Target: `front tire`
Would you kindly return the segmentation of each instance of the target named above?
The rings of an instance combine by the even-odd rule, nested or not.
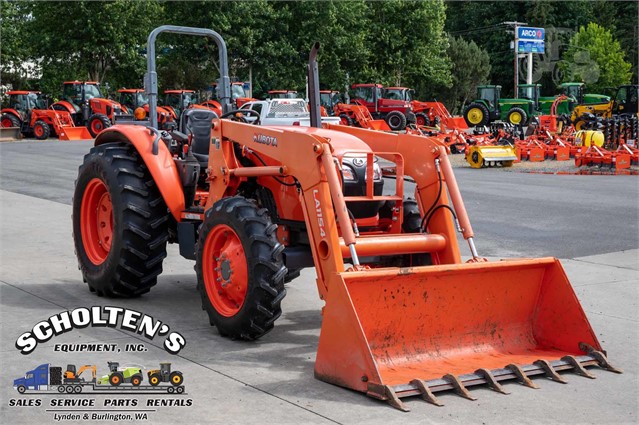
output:
[[[522,126],[526,125],[528,118],[526,112],[522,108],[518,107],[514,107],[509,110],[507,117],[507,121],[512,124],[516,126],[520,125]]]
[[[353,121],[347,114],[343,113],[339,115],[340,120],[340,124],[348,126],[353,126]]]
[[[109,381],[110,385],[114,386],[118,386],[122,384],[124,380],[123,375],[121,372],[113,372],[109,377]]]
[[[196,269],[198,281],[198,287],[202,300],[202,307],[208,314],[210,323],[218,328],[221,335],[235,339],[254,340],[266,334],[273,328],[275,320],[281,315],[281,302],[285,295],[284,281],[287,271],[282,259],[283,246],[277,241],[276,234],[277,225],[273,224],[265,209],[259,209],[255,204],[240,196],[220,199],[208,210],[200,230],[196,250]]]
[[[102,131],[107,128],[111,126],[111,122],[108,117],[102,114],[95,114],[88,118],[87,127],[90,133],[94,138]]]
[[[150,375],[148,379],[151,386],[157,386],[161,382],[161,378],[159,374],[158,373],[154,373]]]
[[[407,124],[407,118],[405,114],[399,111],[392,111],[387,114],[385,120],[392,131],[401,131],[405,129]]]
[[[42,120],[37,120],[34,125],[33,130],[34,135],[37,140],[43,140],[47,139],[50,135],[50,128],[48,124],[44,121]]]
[[[421,126],[430,126],[430,120],[426,114],[421,112],[415,114],[416,120],[416,125]]]
[[[17,391],[21,394],[24,394],[26,391],[26,387],[23,385],[21,385],[17,387]]]
[[[166,205],[146,166],[132,144],[114,143],[93,147],[80,167],[73,200],[73,236],[80,270],[91,291],[99,295],[133,297],[147,292],[157,283],[157,277],[162,271],[162,263],[166,255],[169,216]]]

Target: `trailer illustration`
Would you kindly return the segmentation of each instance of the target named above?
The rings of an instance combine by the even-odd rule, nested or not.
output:
[[[154,379],[149,379],[150,385],[142,385],[142,368],[126,368],[118,371],[118,362],[109,362],[109,374],[99,380],[96,379],[98,368],[94,365],[85,365],[76,370],[76,365],[67,365],[66,372],[62,372],[62,367],[43,364],[25,373],[24,377],[14,379],[13,388],[23,395],[27,390],[42,392],[68,394],[78,394],[86,390],[95,393],[121,393],[144,392],[161,392],[182,394],[185,390],[182,373],[178,371],[171,372],[171,363],[160,363],[161,370],[151,370],[148,374]],[[81,376],[85,370],[91,370],[93,379],[87,380]],[[113,379],[108,379],[108,377],[124,375],[125,371],[129,378]]]

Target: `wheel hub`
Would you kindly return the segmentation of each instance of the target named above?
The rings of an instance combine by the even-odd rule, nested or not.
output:
[[[236,314],[243,306],[248,286],[248,267],[244,249],[238,235],[228,225],[217,225],[207,236],[203,253],[203,274],[206,291],[210,301],[217,311],[223,316],[230,317]]]
[[[113,209],[111,197],[104,183],[99,178],[93,178],[87,185],[83,193],[80,216],[82,243],[88,259],[95,265],[100,265],[105,261],[111,249],[113,237]]]

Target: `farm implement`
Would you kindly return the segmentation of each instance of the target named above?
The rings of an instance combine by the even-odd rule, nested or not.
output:
[[[594,378],[585,368],[596,365],[617,372],[608,361],[559,261],[555,257],[488,262],[476,250],[474,234],[445,147],[431,137],[328,124],[320,128],[319,89],[316,57],[320,44],[314,46],[308,62],[312,127],[260,127],[242,121],[231,108],[226,45],[220,35],[212,30],[165,26],[153,30],[147,46],[149,68],[147,77],[151,119],[155,118],[155,39],[163,32],[210,36],[217,43],[221,74],[219,91],[223,114],[218,118],[191,116],[188,137],[133,125],[117,125],[101,133],[79,169],[73,204],[74,241],[81,271],[90,289],[99,295],[131,297],[146,293],[157,283],[168,242],[178,243],[181,255],[194,260],[202,306],[221,336],[248,341],[267,336],[282,313],[281,301],[287,293],[283,282],[294,280],[302,268],[315,267],[318,296],[325,302],[314,375],[324,381],[364,393],[404,411],[409,410],[402,398],[415,395],[440,406],[436,393],[449,390],[473,399],[467,388],[484,384],[503,393],[502,382],[512,380],[534,387],[531,377],[545,376],[564,383],[558,372],[569,370]],[[375,159],[382,158],[395,163],[392,195],[383,195],[384,180]],[[461,231],[473,258],[462,261],[455,231]],[[407,175],[415,180],[414,200],[404,192]]]

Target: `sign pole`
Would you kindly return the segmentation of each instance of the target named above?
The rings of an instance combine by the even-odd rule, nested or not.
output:
[[[518,97],[518,74],[519,70],[518,67],[518,40],[519,42],[518,33],[518,24],[516,21],[514,24],[514,82],[514,98],[517,99]]]
[[[532,84],[533,64],[533,53],[529,51],[528,55],[527,68],[527,84]]]

